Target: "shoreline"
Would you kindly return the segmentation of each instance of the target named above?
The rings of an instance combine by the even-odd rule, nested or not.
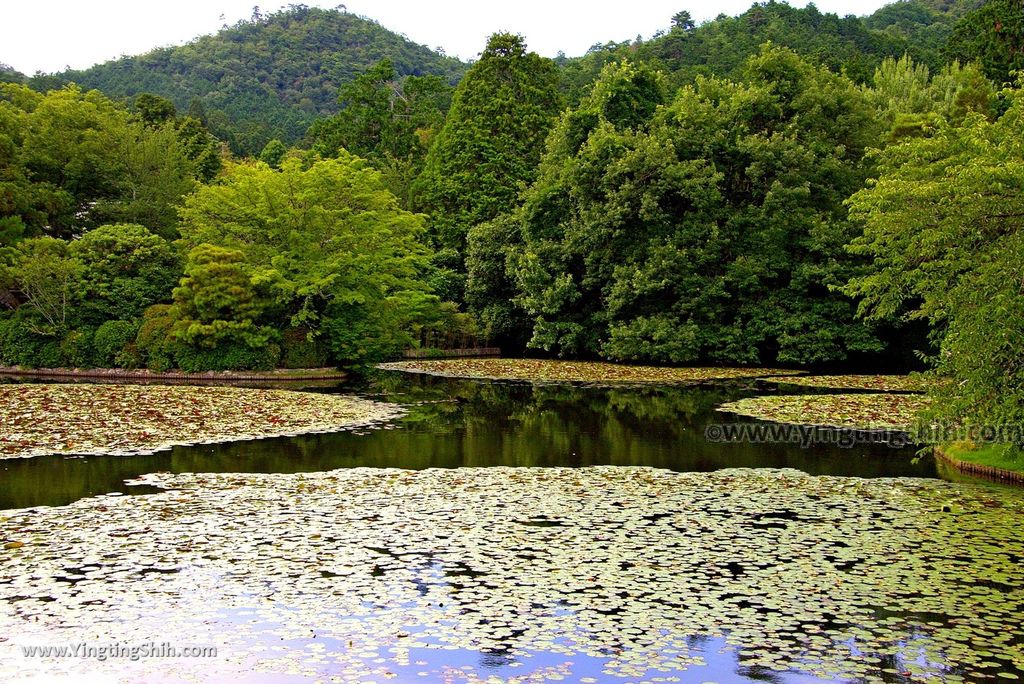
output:
[[[1019,487],[1024,487],[1024,472],[1019,472],[993,466],[975,463],[963,460],[951,455],[940,446],[933,446],[933,456],[962,473],[1004,483],[1012,484]]]
[[[68,368],[49,368],[31,369],[18,366],[0,366],[0,377],[30,377],[75,378],[93,380],[142,380],[165,381],[274,382],[316,381],[340,381],[348,379],[349,374],[334,368],[296,369],[280,369],[272,371],[209,371],[192,373],[181,371],[156,372],[145,369],[132,370],[112,368],[94,368],[90,369]]]

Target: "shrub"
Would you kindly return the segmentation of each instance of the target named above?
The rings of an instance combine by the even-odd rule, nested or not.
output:
[[[179,369],[188,372],[250,370],[271,370],[276,367],[281,355],[280,346],[271,344],[256,349],[238,342],[225,344],[212,348],[205,348],[180,345],[175,353]]]
[[[139,327],[138,322],[117,320],[104,322],[96,331],[94,339],[95,359],[98,364],[104,366],[116,366],[118,356],[130,342],[135,340]]]
[[[60,366],[60,351],[59,344],[52,338],[33,333],[27,323],[16,314],[12,318],[5,321],[0,333],[0,358],[5,364],[19,366],[27,368],[50,367]],[[44,349],[49,343],[53,343],[53,349]]]
[[[326,363],[326,350],[322,344],[309,338],[309,329],[298,327],[286,329],[282,334],[281,346],[282,350],[281,366],[288,369],[305,368],[316,368],[323,367]]]
[[[59,368],[62,364],[62,355],[60,343],[55,339],[49,339],[37,347],[35,357],[30,365],[39,368]]]
[[[0,364],[7,365],[14,365],[15,361],[11,352],[12,351],[8,342],[9,335],[11,335],[14,327],[17,323],[13,320],[8,318],[0,319]]]
[[[69,332],[60,342],[60,351],[63,365],[74,368],[87,368],[93,366],[94,356],[94,350],[93,346],[95,330],[87,327]]]
[[[115,365],[120,368],[131,370],[137,369],[141,364],[141,357],[137,347],[136,343],[133,341],[126,344],[125,348],[115,356]]]
[[[174,367],[175,355],[177,344],[172,338],[171,333],[174,323],[170,305],[155,305],[150,307],[145,311],[142,322],[136,337],[135,348],[139,365],[144,365],[151,370],[157,372],[168,371]]]

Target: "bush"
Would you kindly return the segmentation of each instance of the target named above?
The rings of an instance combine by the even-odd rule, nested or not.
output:
[[[16,323],[13,319],[6,318],[0,320],[0,364],[7,365],[14,365],[15,362],[12,356],[10,346],[8,340]]]
[[[164,372],[173,368],[177,343],[173,340],[171,333],[174,323],[170,305],[155,305],[150,307],[145,311],[142,322],[136,337],[135,348],[139,365],[144,365],[151,370],[157,372]]]
[[[117,358],[127,345],[135,340],[139,327],[138,322],[114,320],[103,323],[96,331],[94,339],[95,359],[99,365],[114,367],[117,363]]]
[[[253,348],[241,343],[230,343],[211,348],[199,348],[181,344],[177,349],[176,358],[180,369],[186,372],[251,370],[272,370],[276,367],[281,355],[280,346],[273,344],[258,348]]]
[[[123,350],[116,355],[115,360],[115,365],[120,368],[134,370],[140,367],[141,363],[141,357],[136,344],[133,340],[127,344]]]
[[[93,366],[94,356],[94,350],[93,346],[95,330],[91,328],[82,328],[68,333],[60,342],[60,350],[62,361],[62,365],[74,368],[87,368]]]
[[[5,364],[28,368],[55,367],[60,365],[60,347],[56,340],[32,332],[27,323],[16,315],[6,320],[0,328],[0,359]]]
[[[309,335],[309,330],[305,328],[288,328],[282,334],[281,346],[282,350],[281,367],[292,369],[307,368],[318,368],[325,366],[327,356],[325,347],[316,340],[310,340]]]
[[[62,356],[60,343],[55,339],[50,339],[41,344],[36,351],[36,356],[31,365],[38,368],[57,368],[62,366]]]

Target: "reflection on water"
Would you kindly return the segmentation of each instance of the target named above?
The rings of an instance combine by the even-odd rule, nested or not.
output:
[[[721,403],[763,392],[772,387],[750,381],[698,386],[605,388],[468,381],[388,373],[357,389],[365,396],[409,405],[410,414],[389,429],[174,448],[154,455],[74,458],[48,457],[0,461],[0,508],[64,505],[81,498],[110,492],[143,493],[150,491],[126,487],[123,481],[150,472],[309,472],[361,466],[417,469],[504,465],[537,467],[605,465],[644,465],[680,471],[706,472],[731,467],[791,467],[816,475],[843,475],[863,477],[937,476],[934,459],[914,460],[914,448],[894,449],[884,445],[863,445],[850,449],[821,443],[805,449],[795,444],[739,444],[709,443],[704,436],[705,425],[727,419],[713,408]]]

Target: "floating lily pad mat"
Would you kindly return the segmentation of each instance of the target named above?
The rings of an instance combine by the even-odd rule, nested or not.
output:
[[[922,392],[928,390],[928,382],[921,377],[906,375],[803,375],[801,376],[783,376],[762,378],[768,382],[829,389],[847,389],[870,390],[880,392]]]
[[[401,413],[397,407],[354,397],[277,390],[192,386],[150,386],[103,384],[0,384],[0,459],[51,454],[148,454],[174,445],[212,443],[320,432],[332,432],[387,420]]]
[[[67,507],[10,510],[0,524],[0,655],[0,681],[39,673],[110,673],[137,680],[279,676],[285,681],[483,681],[496,671],[501,681],[739,681],[748,676],[788,683],[795,672],[820,680],[975,682],[988,675],[1019,676],[1024,668],[1024,540],[1019,527],[1024,501],[1019,492],[932,480],[811,477],[792,470],[727,470],[703,474],[628,467],[494,468],[418,470],[354,469],[295,475],[154,474],[140,481],[174,489],[150,496],[87,498]],[[21,645],[79,642],[216,646],[216,659],[97,660],[22,658]],[[702,673],[725,657],[735,669],[712,678]]]
[[[603,362],[592,362],[526,359],[484,358],[480,359],[432,360],[409,361],[380,364],[378,368],[446,377],[543,382],[618,383],[670,383],[691,382],[799,374],[803,372],[768,368],[668,367],[623,365]]]
[[[746,398],[720,405],[718,411],[743,415],[763,420],[785,423],[866,430],[910,430],[919,412],[928,406],[928,398],[918,395],[864,393],[860,394],[777,395]]]

